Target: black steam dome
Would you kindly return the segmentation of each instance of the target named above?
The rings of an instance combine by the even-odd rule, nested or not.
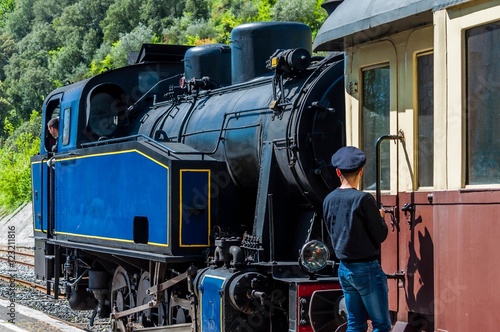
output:
[[[278,49],[286,49],[303,48],[307,50],[311,53],[312,49],[312,33],[310,28],[306,24],[291,22],[261,22],[257,23],[250,23],[241,25],[234,28],[231,33],[232,55],[232,84],[237,84],[271,73],[266,67],[266,62],[273,53]]]
[[[224,44],[208,44],[191,48],[186,52],[184,60],[184,69],[186,82],[194,78],[200,79],[207,76],[211,79],[216,81],[221,86],[226,86],[231,85],[231,50],[229,46]]]

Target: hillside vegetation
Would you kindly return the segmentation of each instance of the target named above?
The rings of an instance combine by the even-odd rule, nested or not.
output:
[[[90,77],[106,70],[122,67],[128,64],[128,53],[139,51],[142,43],[157,43],[199,45],[209,43],[229,43],[231,30],[236,26],[248,22],[271,21],[291,21],[307,23],[312,29],[314,36],[326,17],[326,12],[321,6],[322,0],[12,0],[0,0],[0,211],[11,211],[21,204],[31,199],[29,157],[37,153],[41,128],[41,106],[46,95],[55,88]]]

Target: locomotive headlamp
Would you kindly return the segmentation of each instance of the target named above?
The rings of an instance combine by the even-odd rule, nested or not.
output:
[[[308,272],[312,273],[323,269],[326,265],[330,255],[328,249],[326,245],[320,241],[314,240],[305,243],[300,252],[300,263]]]

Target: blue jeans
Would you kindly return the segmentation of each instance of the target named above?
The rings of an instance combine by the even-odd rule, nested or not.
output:
[[[375,260],[370,262],[340,263],[338,274],[345,298],[345,303],[348,313],[348,325],[347,332],[358,332],[367,330],[367,319],[371,319],[373,328],[373,332],[391,332],[391,323],[388,306],[388,291],[387,278],[378,261]]]

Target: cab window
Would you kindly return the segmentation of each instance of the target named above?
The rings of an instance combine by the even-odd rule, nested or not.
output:
[[[59,99],[55,99],[50,101],[46,109],[46,120],[44,128],[44,143],[45,151],[52,152],[57,143],[57,139],[53,137],[48,127],[49,121],[55,118],[59,117],[60,110],[59,103]]]
[[[62,144],[65,146],[69,144],[70,136],[70,127],[71,109],[69,108],[65,108],[64,111],[63,123],[63,127]]]

